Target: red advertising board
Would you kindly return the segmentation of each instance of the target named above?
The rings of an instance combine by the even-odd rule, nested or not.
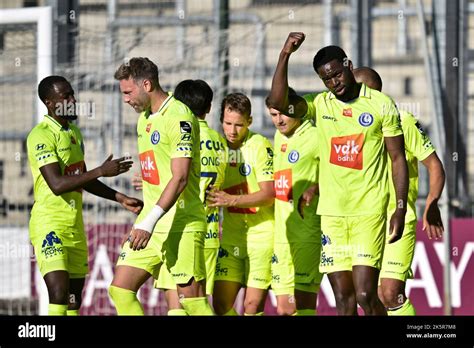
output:
[[[122,236],[129,231],[130,225],[108,225],[90,225],[87,230],[89,242],[90,260],[90,272],[84,289],[82,315],[114,315],[115,311],[107,293],[107,289],[113,277],[113,268],[118,256]],[[419,224],[417,230],[417,242],[412,267],[414,274],[414,279],[407,281],[407,292],[419,315],[442,315],[444,303],[443,268],[445,261],[444,251],[445,245],[443,240],[429,240]],[[472,295],[472,287],[474,283],[474,219],[453,219],[450,224],[451,238],[450,254],[451,258],[451,299],[454,315],[474,315],[474,301]],[[138,294],[143,304],[147,315],[166,315],[166,307],[163,294],[157,290],[153,289],[149,280]],[[329,283],[325,276],[319,296],[318,315],[335,315],[335,310],[334,298]],[[274,296],[269,296],[265,311],[267,315],[276,314]],[[236,303],[237,310],[241,309],[241,296]]]

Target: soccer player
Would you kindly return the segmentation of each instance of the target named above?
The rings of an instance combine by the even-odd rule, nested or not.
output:
[[[242,287],[246,287],[244,315],[262,315],[268,288],[271,282],[271,261],[273,250],[273,231],[274,227],[273,208],[274,197],[273,176],[273,152],[271,144],[266,138],[249,130],[252,121],[250,100],[243,93],[231,93],[224,98],[221,105],[221,121],[229,150],[229,155],[223,190],[211,190],[208,196],[210,207],[224,207],[224,215],[221,244],[219,251],[216,269],[213,304],[217,315],[238,315],[233,307],[237,294]]]
[[[163,90],[159,84],[158,67],[147,58],[132,58],[117,69],[114,76],[119,82],[124,102],[133,107],[140,115],[137,123],[138,145],[143,183],[144,207],[122,248],[109,292],[119,315],[144,315],[143,309],[137,297],[137,292],[144,282],[152,276],[157,279],[162,263],[170,271],[181,299],[180,303],[188,315],[213,315],[212,310],[205,295],[205,267],[203,250],[206,227],[204,209],[199,197],[200,164],[199,159],[199,123],[188,107]]]
[[[317,213],[321,215],[322,243],[320,270],[328,275],[335,296],[337,311],[339,315],[357,315],[357,302],[366,315],[386,315],[385,307],[377,296],[377,286],[385,241],[386,215],[389,193],[387,163],[387,151],[392,162],[393,173],[392,177],[396,191],[397,208],[391,217],[388,243],[393,243],[400,239],[403,233],[406,210],[408,178],[403,139],[398,110],[392,100],[387,96],[362,84],[356,82],[352,72],[352,63],[339,46],[328,46],[319,50],[313,60],[313,68],[328,89],[325,93],[305,95],[307,117],[314,119],[317,127],[320,150],[319,184],[320,196]],[[286,114],[289,110],[287,73],[289,57],[297,50],[304,40],[304,33],[290,33],[280,54],[272,84],[270,103],[277,109]]]
[[[201,168],[200,191],[200,198],[204,205],[205,209],[207,225],[204,246],[204,252],[206,271],[206,294],[210,296],[213,292],[214,280],[218,250],[219,250],[219,208],[215,207],[208,207],[206,203],[207,193],[211,187],[220,188],[223,182],[226,168],[226,143],[222,136],[216,131],[210,128],[205,120],[206,114],[210,112],[213,96],[213,92],[209,85],[203,80],[184,80],[177,85],[174,92],[174,97],[188,106],[199,121],[200,139],[200,156]],[[160,271],[158,279],[155,283],[155,287],[165,290],[165,296],[168,306],[168,315],[187,315],[180,305],[176,286],[169,272],[165,268]]]
[[[277,129],[274,139],[275,226],[274,243],[274,254],[272,258],[272,288],[277,298],[277,312],[281,315],[316,315],[316,301],[322,276],[318,269],[321,249],[321,237],[320,218],[316,213],[318,201],[318,141],[317,131],[310,121],[288,116],[271,107],[267,98],[266,102],[272,121]],[[293,95],[289,95],[289,103],[293,104]]]
[[[387,309],[387,315],[415,315],[415,309],[405,293],[406,280],[412,277],[411,264],[413,259],[416,239],[416,225],[417,221],[416,208],[416,201],[418,194],[418,160],[428,169],[430,187],[423,215],[423,227],[429,238],[441,238],[444,230],[439,209],[437,202],[441,195],[444,186],[445,176],[443,166],[429,138],[413,115],[406,111],[400,110],[401,123],[404,137],[404,144],[408,167],[409,185],[407,210],[404,233],[400,240],[392,244],[386,244],[383,257],[379,283],[379,297]],[[362,67],[353,70],[357,82],[363,83],[373,89],[382,91],[382,80],[376,71],[367,67]],[[388,209],[389,216],[396,208],[394,187],[390,184],[390,199]]]
[[[47,286],[49,298],[48,315],[78,315],[81,302],[85,277],[88,272],[88,260],[87,237],[84,232],[82,212],[82,189],[95,195],[118,202],[126,209],[139,214],[143,204],[140,200],[129,197],[110,188],[98,180],[99,177],[111,177],[127,172],[133,163],[124,158],[112,160],[112,155],[100,166],[87,172],[84,160],[84,145],[81,131],[71,121],[77,119],[77,115],[71,112],[75,107],[74,91],[68,81],[63,76],[48,76],[41,81],[38,86],[39,99],[46,105],[48,112],[41,122],[32,129],[27,138],[28,157],[34,184],[34,202],[29,225],[30,238],[34,248],[39,268]]]

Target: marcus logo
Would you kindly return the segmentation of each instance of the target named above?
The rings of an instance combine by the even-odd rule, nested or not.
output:
[[[59,254],[63,254],[63,244],[61,240],[56,234],[54,231],[50,231],[45,237],[42,244],[42,252],[46,258]]]
[[[286,202],[290,201],[293,197],[292,196],[292,173],[291,169],[288,169],[275,172],[274,176],[275,198]]]
[[[331,138],[331,148],[330,163],[336,165],[353,169],[361,170],[363,167],[363,153],[364,133],[358,134]]]

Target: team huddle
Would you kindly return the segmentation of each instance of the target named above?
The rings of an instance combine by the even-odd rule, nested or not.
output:
[[[416,237],[416,201],[418,193],[418,160],[428,168],[430,188],[423,217],[423,228],[430,238],[442,238],[443,227],[437,202],[444,187],[444,170],[432,144],[412,114],[398,110],[391,98],[381,92],[382,80],[376,71],[367,67],[355,68],[339,46],[328,46],[319,50],[313,59],[313,68],[326,87],[324,92],[300,96],[288,86],[288,65],[290,57],[306,39],[303,33],[290,33],[281,51],[266,104],[268,114],[276,128],[273,145],[267,138],[250,130],[252,119],[251,101],[243,93],[232,93],[224,97],[220,106],[220,120],[224,137],[208,126],[205,117],[210,111],[214,92],[203,80],[184,80],[171,92],[165,92],[160,85],[157,66],[147,58],[131,58],[114,72],[124,99],[139,115],[137,123],[138,151],[141,173],[132,182],[143,194],[143,201],[118,192],[102,183],[98,178],[119,175],[131,169],[132,161],[124,157],[113,160],[111,155],[101,166],[88,171],[84,159],[84,144],[80,130],[71,121],[78,116],[62,115],[57,105],[76,102],[73,89],[63,76],[48,76],[38,86],[39,97],[49,110],[43,121],[33,128],[27,139],[28,157],[33,175],[35,201],[30,218],[30,236],[41,273],[48,288],[50,315],[78,315],[88,264],[87,244],[82,219],[82,190],[119,203],[126,209],[138,215],[132,229],[124,236],[109,294],[119,315],[143,315],[144,311],[136,292],[152,276],[156,288],[164,290],[169,315],[238,315],[233,305],[241,288],[245,288],[244,315],[263,315],[268,289],[276,294],[278,315],[315,315],[319,288],[323,275],[327,275],[335,296],[338,315],[357,315],[358,304],[366,315],[415,315],[415,309],[405,294],[405,283],[410,277]]]

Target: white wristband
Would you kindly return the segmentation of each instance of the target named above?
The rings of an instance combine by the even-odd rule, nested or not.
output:
[[[159,205],[155,205],[153,208],[143,220],[139,223],[134,225],[134,229],[139,229],[152,233],[156,224],[161,217],[165,214],[165,212]]]

